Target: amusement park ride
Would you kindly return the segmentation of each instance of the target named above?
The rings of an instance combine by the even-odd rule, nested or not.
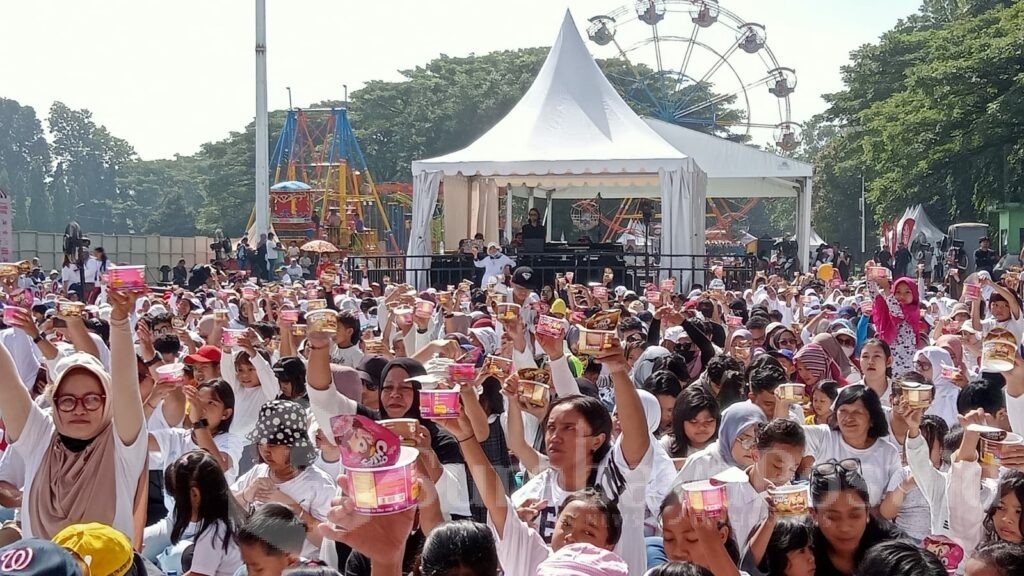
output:
[[[797,149],[801,142],[801,126],[793,121],[790,98],[797,86],[795,70],[781,66],[768,44],[765,25],[746,20],[719,5],[718,0],[637,0],[631,4],[590,18],[587,33],[598,57],[621,59],[625,72],[609,74],[622,91],[623,97],[641,114],[740,142],[753,142],[761,135],[770,131],[775,152],[785,155]],[[737,240],[747,232],[747,215],[757,203],[756,199],[709,199],[708,241]],[[606,226],[603,241],[612,241],[614,236],[630,230],[640,218],[638,199],[624,199],[611,219],[604,217],[593,199],[575,203],[574,214],[587,214],[581,221],[592,228],[599,224]]]
[[[742,143],[756,143],[770,133],[769,148],[784,156],[800,147],[801,126],[793,121],[790,98],[797,86],[795,70],[781,66],[767,43],[766,26],[746,20],[719,5],[718,0],[639,0],[589,19],[587,35],[598,58],[616,58],[624,65],[607,74],[638,113]],[[281,238],[325,239],[338,246],[364,252],[402,252],[405,244],[405,220],[412,206],[412,186],[407,183],[374,183],[344,107],[289,110],[271,159],[270,222]],[[575,202],[570,211],[571,223],[584,233],[598,228],[601,242],[616,242],[624,232],[646,242],[642,199],[624,198],[608,217],[599,196]],[[757,199],[709,198],[707,241],[741,244],[749,238],[747,216],[757,203]],[[652,241],[659,233],[660,224],[652,225]],[[655,220],[660,221],[657,203],[653,208]]]
[[[399,247],[392,231],[392,220],[396,215],[394,211],[390,215],[379,193],[382,189],[394,193],[388,201],[411,204],[411,199],[401,194],[403,187],[400,183],[379,186],[373,179],[351,125],[345,108],[294,109],[289,110],[271,159],[272,185],[270,189],[271,222],[281,239],[324,239],[337,246],[364,252],[378,252],[383,245],[385,251],[398,251]],[[396,217],[403,217],[400,209]]]

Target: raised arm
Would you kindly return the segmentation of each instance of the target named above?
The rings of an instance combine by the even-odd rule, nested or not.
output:
[[[622,348],[616,341],[612,349],[597,359],[610,370],[619,418],[622,427],[621,440],[622,455],[631,469],[635,469],[640,464],[650,448],[651,435],[647,427],[646,417],[640,397],[629,376],[628,369]]]
[[[111,368],[111,393],[113,397],[113,420],[122,444],[131,445],[136,441],[144,426],[144,414],[139,384],[136,358],[129,319],[129,315],[139,294],[135,292],[110,291],[107,296],[113,307],[110,318]]]
[[[17,441],[25,426],[32,403],[29,392],[20,379],[16,366],[10,353],[4,345],[0,345],[0,417],[3,421],[9,442]]]
[[[484,504],[488,511],[488,515],[499,539],[503,537],[508,509],[508,501],[502,487],[502,483],[475,435],[469,418],[464,412],[457,419],[438,421],[454,435],[462,451],[465,461],[480,494]]]
[[[503,384],[502,392],[507,401],[506,418],[506,441],[510,450],[517,458],[529,474],[534,475],[541,473],[542,455],[526,440],[523,419],[523,412],[519,403],[518,392],[518,378],[514,375]]]

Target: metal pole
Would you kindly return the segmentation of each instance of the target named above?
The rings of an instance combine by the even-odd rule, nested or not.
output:
[[[292,103],[292,91],[290,87],[286,87],[286,88],[288,95],[288,109],[291,110],[293,106]]]
[[[865,177],[863,173],[861,175],[861,192],[860,201],[861,223],[861,258],[863,262],[866,257],[866,212]]]
[[[255,237],[259,239],[259,234],[269,232],[269,149],[266,50],[266,0],[256,0],[256,36],[255,53],[256,75],[256,90],[255,155],[256,159],[255,172]]]
[[[343,84],[343,94],[344,102],[343,106],[347,109],[348,105],[348,91],[347,84]]]

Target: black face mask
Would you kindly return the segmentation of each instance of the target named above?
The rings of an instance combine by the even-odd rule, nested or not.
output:
[[[675,352],[683,357],[686,362],[689,363],[693,361],[695,357],[695,352],[694,348],[692,344],[675,344]]]

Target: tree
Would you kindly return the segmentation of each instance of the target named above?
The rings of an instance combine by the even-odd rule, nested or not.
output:
[[[48,144],[43,134],[42,126],[33,108],[21,105],[12,100],[0,98],[0,187],[11,195],[14,214],[13,224],[15,229],[29,228],[34,222],[41,224],[48,220],[51,207],[46,185],[51,160]]]

